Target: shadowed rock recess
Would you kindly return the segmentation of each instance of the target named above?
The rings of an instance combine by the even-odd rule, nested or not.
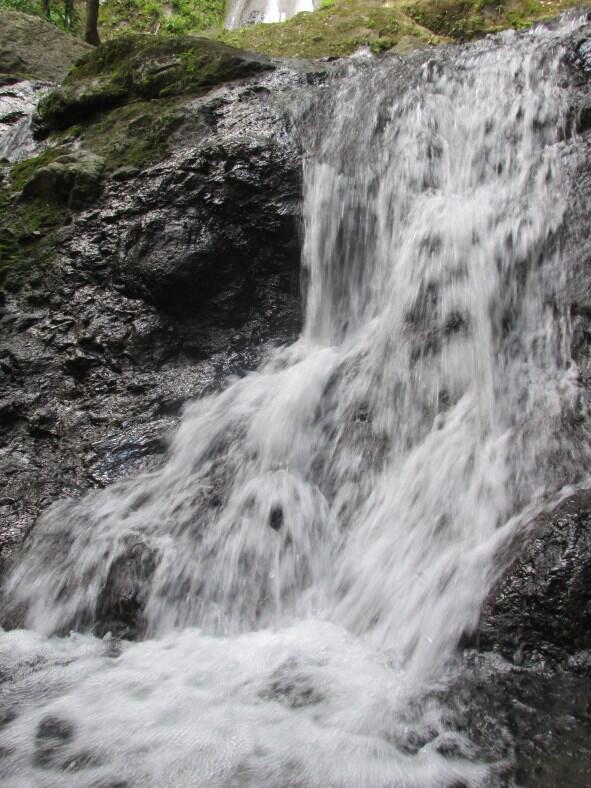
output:
[[[165,38],[136,35],[117,39],[83,56],[60,84],[42,98],[34,118],[35,156],[0,164],[0,439],[0,573],[8,571],[41,512],[54,502],[164,464],[172,432],[186,405],[254,369],[276,345],[294,341],[302,326],[302,286],[309,272],[300,272],[303,233],[302,196],[307,107],[322,105],[322,91],[377,63],[359,58],[355,64],[280,60],[237,50],[215,41],[187,36]],[[424,750],[447,764],[443,786],[586,786],[591,784],[591,713],[586,699],[591,691],[591,492],[588,469],[580,466],[561,501],[539,507],[508,542],[499,542],[495,581],[479,616],[455,653],[457,675],[451,686],[409,704],[407,718],[379,744],[410,759]],[[568,269],[563,290],[554,296],[568,304],[577,398],[564,413],[564,430],[585,446],[591,409],[591,236],[591,26],[570,33],[561,88],[571,102],[564,127],[556,128],[556,141],[574,140],[564,154],[579,161],[570,181],[565,219],[551,239]],[[106,638],[98,659],[118,659],[122,649],[151,645],[119,643],[147,637],[146,602],[161,559],[141,533],[129,533],[118,546],[91,614],[72,619],[79,630]],[[330,699],[331,686],[320,679],[323,661],[305,663],[291,655],[271,671],[269,683],[243,682],[259,701],[303,712]],[[75,724],[52,713],[39,720],[34,742],[33,766],[71,772],[93,766],[93,753],[71,750],[77,735]],[[405,331],[416,338],[415,360],[437,355],[448,340],[473,330],[470,321],[455,311],[441,327],[420,307],[406,313]],[[338,446],[351,442],[347,460],[354,467],[357,453],[380,455],[380,426],[368,416],[371,392],[363,391]],[[290,552],[292,535],[280,502],[264,508],[254,493],[245,497],[240,523],[266,518],[266,536]],[[433,81],[455,63],[452,49],[436,61],[423,51],[406,60],[387,55],[401,79]],[[218,512],[232,456],[214,443],[202,506]],[[463,758],[490,766],[486,784],[454,779],[455,763]],[[335,268],[346,268],[356,242],[334,234]],[[344,365],[325,383],[323,408],[335,407]],[[3,606],[1,625],[12,630],[25,621],[22,608]],[[446,712],[436,719],[428,704],[444,697]],[[128,504],[130,516],[142,510],[147,494]],[[567,467],[558,444],[549,466]],[[23,61],[9,69],[31,77],[33,70]],[[449,394],[442,390],[437,418],[446,412]],[[334,189],[347,202],[345,175]],[[330,478],[332,457],[317,469]],[[62,78],[59,65],[40,76]],[[253,567],[269,557],[254,552]],[[508,334],[511,315],[498,321]],[[378,691],[391,692],[390,677]],[[443,514],[436,531],[448,526]],[[432,238],[432,252],[444,241]],[[260,607],[273,595],[266,589]]]

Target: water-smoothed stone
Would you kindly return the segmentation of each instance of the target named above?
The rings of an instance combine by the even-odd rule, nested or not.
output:
[[[74,737],[75,730],[73,725],[70,721],[51,715],[43,718],[40,722],[36,732],[34,761],[37,766],[43,768],[52,768],[59,765],[64,756],[64,748]]]
[[[120,638],[134,639],[142,634],[144,623],[142,613],[149,590],[149,583],[156,567],[155,552],[142,542],[136,542],[128,546],[122,555],[115,559],[111,566],[97,605],[95,633],[102,636],[108,633]]]

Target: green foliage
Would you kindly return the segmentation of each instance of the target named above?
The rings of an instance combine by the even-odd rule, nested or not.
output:
[[[406,7],[407,13],[418,23],[440,36],[457,41],[465,41],[508,28],[523,29],[538,21],[550,19],[572,6],[589,6],[589,0],[578,2],[566,0],[417,0]]]
[[[107,0],[101,7],[99,19],[101,36],[106,39],[122,33],[137,32],[180,34],[222,26],[225,12],[225,0],[172,0],[170,5],[154,0]]]
[[[202,30],[218,26],[223,22],[225,6],[224,0],[202,0],[198,4],[191,0],[173,0],[172,5],[173,11],[172,15],[164,19],[162,27],[163,31],[176,34]]]
[[[300,57],[345,56],[362,46],[369,46],[377,54],[394,46],[402,39],[412,39],[422,45],[441,43],[443,39],[420,24],[407,13],[402,0],[329,0],[313,13],[301,13],[283,23],[277,24],[260,24],[235,31],[218,31],[214,34],[226,43],[245,49],[278,56]]]
[[[50,7],[50,15],[48,18],[45,12],[41,0],[0,0],[0,9],[10,9],[47,19],[52,23],[62,30],[76,34],[81,32],[81,12],[74,4],[71,9],[71,17],[66,16],[64,0],[51,0]]]
[[[375,54],[379,54],[394,47],[405,53],[415,47],[454,41],[464,41],[512,27],[519,28],[527,27],[536,21],[550,19],[570,7],[591,5],[591,0],[385,0],[321,0],[319,9],[312,13],[302,13],[281,24],[260,24],[235,31],[220,30],[210,34],[227,43],[240,48],[277,56],[302,57],[342,56],[350,54],[361,46],[369,46]]]
[[[378,55],[392,48],[394,44],[393,39],[389,36],[381,36],[370,43],[371,50],[374,54]]]

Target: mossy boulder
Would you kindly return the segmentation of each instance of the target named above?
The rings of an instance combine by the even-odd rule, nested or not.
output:
[[[30,179],[24,184],[22,192],[22,200],[38,199],[50,201],[75,209],[83,207],[96,199],[100,191],[101,179],[105,163],[103,158],[91,152],[81,149],[58,156],[50,163],[35,170]]]
[[[137,34],[117,38],[94,50],[77,64],[65,80],[63,85],[40,102],[37,119],[38,129],[42,133],[52,130],[63,129],[88,118],[97,112],[113,108],[139,99],[148,100],[193,94],[198,95],[218,84],[246,77],[275,67],[268,58],[241,51],[216,41],[190,36],[159,37]]]
[[[92,48],[80,40],[60,30],[54,25],[42,18],[0,7],[0,74],[53,81],[59,81],[64,77],[75,61],[87,52]]]
[[[104,109],[108,109],[126,100],[128,92],[124,87],[113,83],[109,77],[98,77],[79,83],[57,89],[41,100],[35,121],[41,136],[47,131],[64,129]]]
[[[506,29],[523,29],[538,21],[548,20],[569,8],[577,6],[584,7],[589,5],[588,0],[580,0],[576,2],[569,0],[436,0],[416,0],[407,5],[407,13],[418,23],[439,35],[455,41],[467,41]]]

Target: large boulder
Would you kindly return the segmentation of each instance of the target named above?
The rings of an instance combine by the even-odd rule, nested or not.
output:
[[[92,50],[90,46],[68,34],[64,33],[55,26],[42,18],[0,7],[0,75],[10,75],[52,81],[58,81],[63,78],[76,60],[86,53]]]

